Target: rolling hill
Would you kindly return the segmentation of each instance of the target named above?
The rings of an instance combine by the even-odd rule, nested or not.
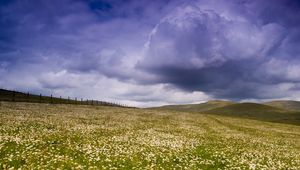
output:
[[[224,115],[222,116],[238,117],[247,118],[265,121],[275,122],[282,123],[295,124],[300,125],[300,112],[292,111],[279,108],[261,104],[253,103],[238,103],[236,104],[230,105],[206,111],[205,113],[211,114]]]
[[[235,103],[228,101],[211,101],[204,103],[200,104],[180,105],[175,105],[163,106],[158,109],[163,109],[181,111],[198,113],[209,114],[219,115],[233,117],[245,118],[265,121],[291,124],[300,125],[300,111],[296,111],[294,110],[271,106],[263,104],[253,103]]]
[[[159,107],[155,107],[156,109],[173,110],[179,111],[196,112],[202,112],[217,108],[218,108],[222,107],[227,106],[235,103],[230,101],[217,100],[213,100],[204,103],[194,104],[176,105],[168,105]]]
[[[277,100],[279,101],[274,101],[263,103],[266,105],[267,105],[280,108],[289,110],[300,111],[300,101],[284,100]]]

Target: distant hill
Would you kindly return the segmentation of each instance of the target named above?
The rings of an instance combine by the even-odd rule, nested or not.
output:
[[[262,104],[252,103],[237,103],[239,104],[235,104],[226,106],[219,108],[213,109],[205,112],[204,113],[221,115],[233,117],[241,117],[253,119],[258,120],[274,122],[283,123],[293,124],[300,125],[300,112],[297,112],[283,109],[266,105]]]
[[[217,108],[222,107],[233,104],[235,103],[230,101],[215,100],[211,100],[213,101],[204,102],[206,103],[193,104],[175,105],[168,105],[159,107],[155,107],[156,109],[173,110],[179,111],[196,112],[202,112]]]
[[[199,113],[219,115],[234,117],[246,118],[265,121],[283,123],[298,125],[300,125],[300,111],[290,110],[291,106],[286,109],[288,107],[278,107],[276,104],[276,107],[264,104],[252,103],[236,103],[229,101],[222,101],[216,100],[214,101],[209,101],[205,103],[198,104],[176,105],[169,105],[155,108],[158,109],[172,110],[181,111]],[[293,108],[296,108],[294,104]]]
[[[257,114],[260,113],[266,114],[267,113],[283,113],[287,112],[287,111],[283,109],[270,106],[261,104],[253,103],[238,103],[234,104],[218,108],[212,109],[208,111],[209,113],[216,112],[220,113],[224,115],[229,114],[231,115],[234,111],[236,115],[251,115],[255,113]]]
[[[300,101],[284,100],[277,100],[279,101],[274,101],[263,103],[263,104],[271,106],[280,108],[289,110],[300,111]]]

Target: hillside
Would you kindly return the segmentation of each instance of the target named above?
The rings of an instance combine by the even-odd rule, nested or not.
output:
[[[297,102],[292,102],[290,101],[284,105],[280,107],[277,101],[269,105],[265,104],[251,103],[237,103],[226,101],[215,100],[213,101],[209,101],[205,103],[197,104],[177,105],[173,105],[161,106],[154,109],[167,110],[182,111],[187,112],[200,113],[220,115],[234,117],[248,118],[253,119],[265,121],[283,123],[300,125],[300,111],[296,111]],[[280,102],[281,105],[284,102]],[[272,104],[273,106],[269,106]],[[290,104],[293,103],[294,105]]]
[[[300,126],[274,123],[215,115],[170,111],[166,110],[142,109],[81,105],[65,105],[18,102],[1,102],[0,109],[0,169],[189,169],[202,169],[206,170],[231,169],[300,169]]]
[[[217,100],[214,100],[203,103],[195,104],[175,105],[169,105],[158,107],[156,107],[156,109],[173,110],[179,111],[196,112],[202,112],[217,108],[222,107],[229,105],[234,104],[234,102],[228,101]]]
[[[65,98],[59,97],[39,95],[21,92],[3,89],[0,89],[0,101],[19,102],[39,103],[43,103],[62,104],[73,104],[92,105],[97,105],[114,106],[118,106],[123,107],[125,107],[117,104],[102,101],[92,100],[84,100],[77,98],[72,98],[74,99],[69,98]]]
[[[289,110],[300,111],[300,101],[283,100],[282,100],[278,100],[280,101],[274,101],[263,103],[266,105],[267,105],[280,108]]]
[[[282,123],[295,124],[300,125],[300,112],[291,111],[279,108],[261,104],[253,103],[239,103],[231,105],[230,105],[219,108],[209,110],[204,113],[223,115],[224,116],[238,117],[254,119],[259,120],[275,122]]]

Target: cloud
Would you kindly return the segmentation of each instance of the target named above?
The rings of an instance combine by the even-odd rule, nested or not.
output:
[[[11,32],[9,40],[2,41],[3,49],[0,54],[1,68],[0,73],[2,78],[0,82],[1,87],[51,95],[90,98],[115,102],[117,101],[131,105],[146,106],[166,104],[170,102],[183,103],[201,101],[209,97],[201,92],[188,93],[172,88],[166,88],[167,84],[153,84],[149,85],[135,83],[137,79],[150,82],[154,77],[134,69],[135,63],[141,52],[149,32],[159,19],[163,11],[158,7],[168,2],[161,1],[133,1],[120,3],[120,1],[91,1],[87,3],[82,1],[62,0],[64,1],[42,1],[35,3],[28,1],[16,1],[6,4],[1,11],[4,30],[0,34],[7,36]]]
[[[26,92],[28,91],[37,94],[41,93],[44,95],[52,95],[57,97],[61,96],[67,98],[67,97],[100,100],[112,102],[116,102],[132,106],[147,107],[152,106],[156,106],[173,103],[180,104],[202,102],[210,99],[210,97],[202,92],[196,92],[190,93],[171,87],[166,84],[144,85],[119,81],[119,80],[109,78],[103,75],[86,73],[74,73],[64,70],[57,72],[50,72],[31,75],[33,74],[30,72],[13,72],[15,73],[10,72],[5,78],[0,80],[0,87],[3,87],[20,90]]]
[[[228,1],[214,0],[177,0],[173,1],[165,0],[131,0],[127,1],[111,0],[51,0],[33,1],[14,0],[0,2],[0,86],[33,92],[52,93],[62,95],[89,97],[105,100],[116,100],[141,106],[145,106],[174,103],[199,102],[213,98],[241,100],[260,100],[278,98],[291,98],[296,99],[299,95],[300,48],[300,26],[299,3],[291,0],[284,1],[276,0],[271,3],[257,0],[253,1],[232,0]]]
[[[291,83],[300,81],[298,74],[299,68],[299,54],[295,46],[296,44],[292,37],[295,28],[278,21],[267,22],[265,16],[258,11],[257,15],[245,13],[241,11],[232,9],[233,6],[237,5],[237,1],[231,1],[221,7],[212,3],[207,3],[204,7],[203,2],[188,3],[178,7],[161,20],[159,24],[154,28],[146,45],[145,56],[136,67],[148,73],[156,75],[158,82],[168,83],[187,91],[202,91],[217,98],[225,98],[238,100],[245,99],[266,99],[283,97],[289,94],[289,88],[283,92],[275,89],[283,83]],[[250,11],[248,6],[255,6],[257,2],[254,3],[248,2],[238,5],[246,11]]]

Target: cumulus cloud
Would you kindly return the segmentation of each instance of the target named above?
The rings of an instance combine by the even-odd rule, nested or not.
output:
[[[289,0],[285,1],[275,0],[271,3],[257,0],[252,1],[236,0],[223,1],[219,0],[177,0],[173,1],[163,0],[132,0],[128,1],[108,0],[51,0],[33,1],[14,0],[0,2],[0,86],[34,92],[41,92],[50,94],[89,97],[101,100],[116,100],[141,106],[145,106],[175,103],[190,103],[199,102],[213,98],[241,100],[258,100],[286,98],[295,99],[299,98],[300,80],[299,74],[300,62],[300,16],[300,4],[295,1]]]
[[[247,2],[231,1],[221,7],[215,4],[219,1],[214,1],[203,5],[204,1],[187,3],[180,6],[163,18],[158,25],[154,28],[146,45],[145,56],[139,63],[137,67],[147,72],[156,75],[159,82],[169,83],[175,86],[188,91],[202,91],[212,95],[217,98],[226,98],[239,100],[244,99],[265,99],[282,97],[289,94],[289,90],[281,91],[276,89],[283,83],[295,82],[299,81],[299,54],[294,52],[297,48],[293,48],[296,44],[291,41],[291,30],[296,29],[288,24],[278,21],[274,21],[266,22],[264,15],[260,13],[265,11],[258,11],[258,14],[250,14],[231,8],[237,5],[246,11],[255,6],[257,2]],[[292,47],[291,50],[282,46]],[[292,53],[293,57],[289,57]]]

